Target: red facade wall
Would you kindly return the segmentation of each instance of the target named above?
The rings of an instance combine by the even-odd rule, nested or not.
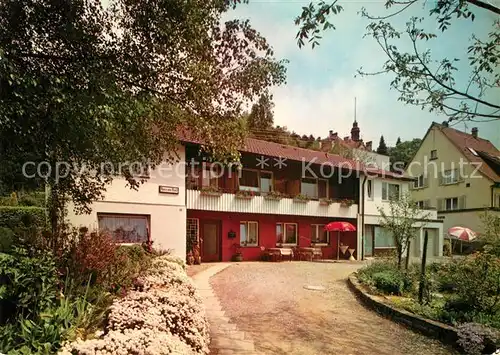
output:
[[[200,226],[204,220],[216,220],[221,222],[220,245],[221,243],[219,260],[224,261],[230,261],[236,250],[235,244],[239,245],[240,239],[240,221],[254,221],[258,222],[259,232],[259,246],[255,247],[241,247],[242,254],[245,261],[256,260],[260,260],[263,252],[262,247],[267,248],[276,247],[276,223],[297,223],[298,227],[298,245],[304,247],[311,246],[311,224],[324,224],[341,219],[318,217],[293,216],[258,214],[230,213],[194,210],[187,210],[187,217],[200,219]],[[321,247],[323,252],[323,258],[328,259],[335,259],[337,256],[337,232],[331,232],[329,245]],[[340,242],[347,245],[356,247],[356,232],[345,232],[340,234]],[[228,232],[236,232],[236,238],[232,239],[228,238]],[[356,226],[356,220],[345,220]],[[340,258],[345,257],[340,254]],[[354,256],[356,257],[357,250]]]

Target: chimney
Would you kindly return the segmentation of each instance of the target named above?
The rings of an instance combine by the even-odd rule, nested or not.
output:
[[[367,151],[372,151],[372,141],[368,141],[370,142],[366,142],[365,145]]]
[[[474,138],[478,138],[478,129],[477,127],[473,127],[471,131],[472,135]]]

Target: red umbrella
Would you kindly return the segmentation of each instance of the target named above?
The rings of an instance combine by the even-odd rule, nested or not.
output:
[[[468,228],[459,226],[455,226],[457,227],[452,227],[448,229],[448,234],[457,238],[458,239],[465,241],[470,241],[475,240],[477,236],[475,232]]]
[[[327,224],[324,228],[324,230],[329,231],[337,231],[338,238],[337,239],[337,260],[339,260],[340,248],[340,232],[347,232],[356,231],[356,227],[350,223],[348,222],[341,221],[337,221],[335,222],[331,222]]]

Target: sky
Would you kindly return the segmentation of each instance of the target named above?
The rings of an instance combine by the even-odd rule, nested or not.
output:
[[[356,114],[361,132],[361,138],[365,141],[373,141],[376,148],[382,134],[388,146],[394,145],[398,137],[404,140],[423,137],[432,122],[443,122],[447,117],[397,101],[398,93],[390,89],[391,75],[355,77],[356,69],[379,70],[387,58],[373,38],[363,38],[368,21],[361,18],[358,11],[365,6],[371,14],[384,15],[384,1],[341,1],[345,11],[330,20],[337,28],[324,33],[320,46],[313,49],[309,46],[298,48],[295,38],[298,28],[293,21],[309,1],[287,0],[250,0],[249,4],[239,5],[226,16],[230,18],[248,18],[254,28],[262,34],[274,48],[276,59],[288,59],[286,84],[272,89],[275,104],[274,115],[275,124],[284,126],[297,133],[325,137],[331,129],[342,137],[349,135],[354,117],[354,98],[356,97]],[[450,29],[429,44],[432,54],[438,58],[452,55],[456,57],[465,54],[471,33],[481,36],[489,32],[495,16],[479,10],[473,23],[469,21],[453,21]],[[500,150],[500,121],[487,123],[460,123],[454,127],[469,132],[474,127],[479,127],[479,136],[491,140]],[[392,21],[397,29],[404,30],[406,21],[412,16],[425,16],[431,28],[437,29],[436,22],[428,18],[428,9],[423,9],[423,2],[413,6],[411,12],[405,12]],[[457,80],[467,79],[468,73],[463,70]],[[401,42],[403,47],[409,43]]]

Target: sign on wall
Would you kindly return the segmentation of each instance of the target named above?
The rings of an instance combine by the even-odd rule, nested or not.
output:
[[[171,186],[160,185],[159,188],[159,193],[166,194],[179,194],[179,187]]]

